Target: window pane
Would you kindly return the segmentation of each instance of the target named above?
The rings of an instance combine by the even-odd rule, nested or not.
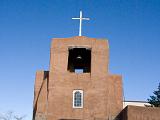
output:
[[[74,98],[74,106],[76,107],[80,107],[81,105],[81,94],[78,90],[76,93],[75,91]]]

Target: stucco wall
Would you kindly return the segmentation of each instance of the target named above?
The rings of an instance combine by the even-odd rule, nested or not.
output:
[[[120,116],[121,120],[160,120],[160,108],[146,107],[132,106],[128,106],[121,112]]]
[[[109,46],[107,40],[98,40],[94,38],[89,38],[82,36],[78,36],[78,37],[58,39],[54,39],[51,46],[50,65],[50,69],[48,75],[45,80],[43,72],[38,72],[37,75],[35,85],[35,103],[36,107],[35,116],[36,120],[46,119],[47,120],[73,119],[90,120],[106,120],[110,118],[114,118],[121,111],[123,107],[122,100],[122,77],[119,75],[113,75],[108,72],[108,60]],[[68,49],[71,45],[73,47],[78,46],[87,47],[91,48],[91,73],[86,73],[78,74],[67,71],[68,57]],[[79,109],[72,108],[72,92],[76,89],[83,90],[84,94],[84,104],[83,108]]]

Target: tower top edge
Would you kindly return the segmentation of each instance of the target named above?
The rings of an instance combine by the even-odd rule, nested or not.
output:
[[[108,41],[108,39],[106,38],[95,38],[84,36],[72,36],[74,37],[61,38],[52,38],[52,40],[66,40],[70,39],[81,40],[89,39],[96,40],[103,40]]]

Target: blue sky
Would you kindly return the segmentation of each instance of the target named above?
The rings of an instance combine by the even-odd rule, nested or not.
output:
[[[92,20],[83,22],[83,28],[82,35],[89,37],[100,38],[106,38],[109,40],[110,50],[110,63],[109,67],[110,73],[117,74],[121,74],[123,77],[124,93],[126,100],[146,100],[152,93],[154,89],[156,89],[160,80],[160,24],[160,0],[0,0],[0,75],[0,112],[4,112],[10,110],[12,110],[19,114],[27,114],[26,120],[31,119],[32,115],[33,90],[34,88],[35,72],[38,70],[48,70],[49,63],[51,38],[60,38],[77,36],[78,34],[79,21],[70,19],[73,17],[79,17],[79,11],[82,10],[85,17],[88,17]]]

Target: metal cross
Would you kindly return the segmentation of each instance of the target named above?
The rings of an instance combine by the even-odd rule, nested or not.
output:
[[[74,19],[79,19],[80,20],[79,29],[79,36],[82,36],[82,20],[91,20],[88,18],[83,18],[82,15],[82,11],[80,11],[80,17],[78,18],[71,18]]]

